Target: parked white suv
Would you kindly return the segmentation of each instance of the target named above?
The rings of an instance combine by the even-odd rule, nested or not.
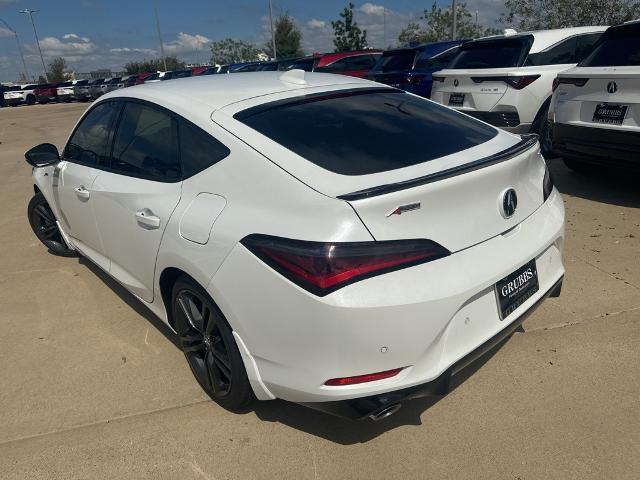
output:
[[[434,73],[431,99],[462,111],[493,125],[515,133],[533,132],[540,134],[543,153],[548,154],[551,148],[550,132],[547,120],[547,115],[552,93],[552,83],[558,73],[574,66],[588,53],[607,27],[595,26],[518,33],[514,32],[499,36],[489,37],[469,42],[462,46],[447,69]]]
[[[34,92],[38,85],[32,84],[28,84],[30,85],[25,85],[5,91],[3,95],[5,100],[5,103],[10,106],[14,106],[24,104],[32,105],[36,103],[36,97]]]
[[[612,27],[605,33],[592,52],[576,67],[560,74],[554,84],[554,92],[551,111],[551,119],[553,123],[553,149],[571,169],[577,169],[599,163],[610,167],[639,169],[640,165],[640,20]]]

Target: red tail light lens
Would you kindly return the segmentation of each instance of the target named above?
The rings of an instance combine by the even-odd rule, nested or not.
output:
[[[579,87],[583,87],[587,82],[589,78],[573,78],[557,77],[553,80],[552,91],[556,90],[560,84],[570,84]]]
[[[532,83],[540,77],[540,75],[525,75],[523,76],[498,76],[476,77],[472,77],[473,83],[481,83],[489,81],[499,82],[503,82],[515,89],[520,90],[524,88]]]
[[[403,368],[399,368],[391,370],[356,376],[338,378],[327,380],[324,385],[331,386],[343,386],[363,383],[375,381],[393,377],[397,375]]]
[[[291,281],[310,292],[319,296],[324,296],[351,283],[388,272],[432,261],[451,254],[448,250],[433,241],[420,239],[414,240],[355,242],[343,242],[329,243],[294,240],[259,234],[253,234],[244,238],[241,243],[259,258]]]

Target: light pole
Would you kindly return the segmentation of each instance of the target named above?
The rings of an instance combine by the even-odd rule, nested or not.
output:
[[[28,83],[29,81],[29,75],[24,57],[19,39],[17,32],[10,27],[7,23],[7,22],[2,19],[0,19],[0,23],[1,21],[6,27],[6,28],[12,32],[15,38],[18,47],[18,51],[21,57],[24,69],[25,79]]]
[[[42,64],[45,78],[48,84],[48,79],[47,72],[45,64],[40,46],[38,37],[35,25],[32,14],[40,10],[25,9],[18,12],[21,13],[28,14],[31,21],[34,33]]]
[[[166,60],[163,43],[162,36],[160,28],[160,24],[159,19],[157,8],[157,2],[158,1],[154,0],[153,3],[157,31],[159,39],[162,60],[163,62],[164,70],[167,71],[167,67]]]
[[[272,0],[269,0],[269,15],[270,19],[271,35],[272,45],[273,57],[274,61],[277,57],[276,47],[275,36],[273,20],[272,9]]]
[[[457,34],[457,9],[456,0],[452,0],[452,40],[456,40]]]

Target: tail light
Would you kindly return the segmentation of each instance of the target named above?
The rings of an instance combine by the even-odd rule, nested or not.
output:
[[[522,76],[498,76],[476,77],[472,77],[473,83],[481,83],[489,81],[498,82],[503,82],[515,89],[520,90],[524,88],[532,83],[540,77],[540,75],[524,75]]]
[[[543,201],[546,201],[550,195],[554,187],[553,177],[545,161],[545,172],[543,182]]]
[[[381,372],[349,377],[344,377],[327,380],[324,385],[331,386],[343,386],[363,383],[375,381],[390,378],[396,376],[403,368],[399,368],[395,369]]]
[[[570,84],[579,87],[583,87],[587,82],[589,78],[576,78],[556,77],[553,81],[552,87],[552,91],[556,90],[560,84]]]
[[[240,242],[255,255],[279,273],[306,290],[318,296],[324,296],[349,284],[388,272],[428,262],[450,255],[449,251],[435,242],[423,239],[411,240],[356,242],[339,242],[329,243],[294,240],[259,234],[251,234]]]
[[[407,75],[405,79],[405,81],[409,84],[417,84],[423,81],[425,77],[425,75]]]
[[[432,76],[432,80],[435,82],[440,82],[440,83],[444,82],[445,78],[446,77],[438,76]]]

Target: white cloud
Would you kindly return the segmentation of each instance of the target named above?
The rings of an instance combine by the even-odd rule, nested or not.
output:
[[[10,30],[6,28],[2,27],[0,27],[0,38],[10,37],[14,36],[13,32]]]
[[[320,29],[324,28],[327,24],[327,22],[321,20],[313,19],[312,19],[307,22],[307,26],[312,29]]]
[[[88,55],[94,53],[97,49],[96,45],[87,38],[81,38],[75,34],[65,34],[62,38],[50,37],[46,37],[40,40],[40,47],[44,56],[49,57],[55,57],[60,56],[72,58]],[[35,54],[37,47],[34,45],[28,45],[27,49]]]
[[[134,48],[124,47],[122,48],[113,48],[109,49],[109,52],[115,54],[141,53],[145,55],[153,56],[157,56],[157,51],[153,49],[139,48]]]
[[[208,49],[211,42],[210,39],[200,34],[192,35],[182,32],[180,32],[175,40],[164,44],[164,47],[167,54],[180,55],[178,54],[190,53]]]
[[[381,5],[377,5],[367,2],[362,5],[358,10],[366,15],[383,16],[385,13],[385,7]]]

